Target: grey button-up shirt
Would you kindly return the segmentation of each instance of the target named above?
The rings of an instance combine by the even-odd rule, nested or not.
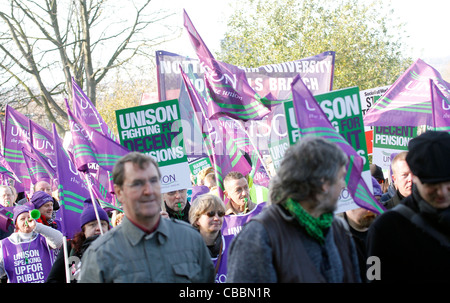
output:
[[[166,283],[185,282],[214,282],[214,268],[208,250],[200,233],[187,223],[178,220],[161,218],[158,228],[152,233],[148,235],[124,217],[122,223],[94,241],[83,255],[79,282],[96,283],[122,282],[129,283],[161,282]]]

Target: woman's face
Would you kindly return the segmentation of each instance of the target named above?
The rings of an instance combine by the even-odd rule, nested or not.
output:
[[[16,230],[23,233],[29,233],[33,231],[36,226],[36,224],[35,220],[28,221],[30,217],[29,212],[24,212],[17,217],[16,224]]]
[[[95,235],[100,235],[102,230],[104,234],[105,233],[108,231],[108,222],[101,220],[101,230],[98,224],[97,220],[96,220],[88,222],[84,226],[84,233],[86,238],[88,238]]]
[[[224,214],[225,214],[221,209],[220,211],[216,210],[207,210],[206,212],[201,215],[197,221],[197,225],[200,231],[200,232],[209,233],[214,233],[219,231],[222,227],[224,219]]]

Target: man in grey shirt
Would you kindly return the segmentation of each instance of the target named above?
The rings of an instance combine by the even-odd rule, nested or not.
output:
[[[79,282],[94,283],[122,282],[126,283],[161,282],[165,283],[180,282],[214,282],[214,269],[206,246],[200,234],[187,223],[174,219],[167,219],[160,215],[162,201],[161,196],[160,172],[157,163],[150,157],[138,152],[132,152],[118,160],[113,171],[114,188],[118,199],[123,205],[125,216],[121,224],[94,241],[83,256]]]

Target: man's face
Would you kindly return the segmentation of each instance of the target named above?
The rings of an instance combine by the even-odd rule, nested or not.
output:
[[[133,221],[137,223],[144,223],[160,214],[162,198],[161,197],[161,187],[160,180],[157,169],[151,162],[143,169],[131,162],[126,162],[124,165],[124,181],[122,186],[114,185],[115,191],[118,199],[123,205],[125,214]]]
[[[43,216],[47,219],[48,219],[52,218],[53,208],[53,202],[50,201],[42,205],[39,209],[41,216]]]
[[[338,172],[336,181],[332,184],[328,182],[325,186],[326,192],[321,202],[320,208],[325,212],[331,212],[336,209],[338,200],[342,191],[346,186],[345,178],[347,170],[345,166],[342,166]]]
[[[2,206],[7,207],[13,206],[13,195],[10,189],[8,188],[2,188],[4,189],[0,189],[0,201]]]
[[[35,191],[41,191],[45,192],[50,195],[52,195],[52,192],[51,187],[49,183],[45,181],[40,181],[36,183],[35,187]]]
[[[227,180],[226,184],[225,185],[225,191],[224,193],[226,197],[236,205],[241,206],[245,205],[245,197],[248,201],[250,200],[249,195],[249,188],[247,180],[244,178],[240,178],[242,179],[235,179]]]
[[[413,181],[416,185],[420,195],[424,200],[432,206],[437,209],[444,209],[450,207],[450,181],[433,184],[423,183],[420,180],[417,176],[413,176]]]
[[[395,165],[392,176],[395,185],[401,194],[405,197],[409,196],[411,194],[412,182],[412,174],[410,169],[406,161],[404,160],[400,160],[395,163]]]
[[[362,208],[358,208],[346,211],[346,214],[348,218],[354,222],[360,228],[368,228],[376,218],[376,214],[372,212],[369,210]]]
[[[175,211],[179,211],[183,210],[187,202],[187,189],[183,189],[181,190],[177,190],[173,191],[163,194],[163,196],[164,200],[169,208]]]

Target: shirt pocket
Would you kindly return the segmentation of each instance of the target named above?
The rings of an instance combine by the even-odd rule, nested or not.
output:
[[[201,272],[200,263],[199,265],[198,258],[193,250],[186,249],[186,250],[174,252],[167,255],[169,261],[171,265],[173,276],[174,282],[188,283],[189,282],[196,282]]]
[[[172,268],[174,275],[174,282],[184,283],[195,282],[197,277],[200,273],[200,268],[199,264],[190,262],[185,262],[187,263],[180,263],[174,264],[173,263]]]

